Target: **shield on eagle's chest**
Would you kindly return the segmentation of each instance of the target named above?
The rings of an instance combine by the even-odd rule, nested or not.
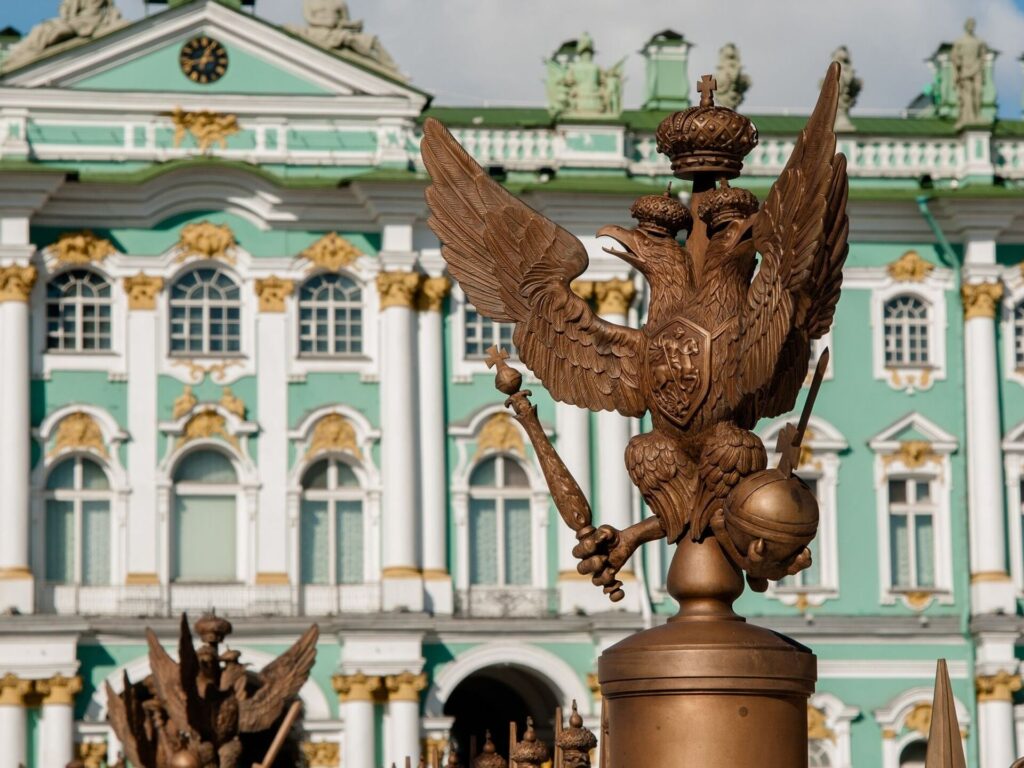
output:
[[[645,372],[651,397],[660,413],[681,428],[685,427],[708,394],[710,381],[711,335],[709,331],[684,318],[677,318],[653,334],[648,344]]]

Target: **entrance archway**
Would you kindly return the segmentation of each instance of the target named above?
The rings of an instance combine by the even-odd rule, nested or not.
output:
[[[458,751],[461,764],[468,765],[472,756],[479,752],[483,744],[485,731],[489,729],[499,753],[507,757],[509,745],[509,723],[515,720],[522,734],[527,716],[533,716],[538,736],[548,744],[552,743],[554,727],[553,718],[556,707],[561,704],[556,693],[540,676],[520,667],[503,665],[486,667],[471,674],[460,682],[445,701],[444,714],[455,718],[451,727],[451,737]]]

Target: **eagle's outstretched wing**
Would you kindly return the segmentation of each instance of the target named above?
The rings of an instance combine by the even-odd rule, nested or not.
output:
[[[774,416],[791,410],[807,372],[811,341],[824,335],[831,324],[840,291],[842,269],[847,253],[848,218],[846,211],[848,188],[845,156],[836,153],[834,122],[838,100],[840,66],[834,62],[828,69],[816,107],[796,143],[792,154],[753,224],[753,241],[762,258],[761,266],[749,289],[747,305],[741,319],[741,338],[739,396],[752,398],[756,418]]]
[[[206,739],[209,729],[197,688],[197,679],[199,664],[188,623],[187,615],[182,614],[179,641],[179,663],[175,662],[165,650],[154,632],[147,628],[146,633],[151,669],[157,691],[171,721],[177,730],[191,734],[196,733]]]
[[[442,242],[442,251],[451,271],[478,312],[494,320],[516,323],[514,338],[521,361],[538,376],[555,399],[593,410],[615,410],[627,416],[640,416],[647,410],[640,391],[640,371],[643,333],[602,320],[570,288],[571,281],[584,272],[589,262],[585,249],[577,238],[517,199],[489,177],[437,120],[426,120],[421,152],[433,182],[425,194],[431,213],[428,224]]]
[[[104,683],[107,697],[107,718],[119,740],[129,761],[135,766],[147,766],[155,764],[158,735],[148,731],[145,713],[139,700],[138,693],[125,672],[123,676],[123,691],[121,695],[116,694],[108,682]]]
[[[316,646],[319,635],[318,626],[314,624],[302,635],[290,649],[265,667],[259,674],[262,684],[251,697],[239,700],[239,730],[243,733],[259,732],[271,727],[307,680],[316,658]]]

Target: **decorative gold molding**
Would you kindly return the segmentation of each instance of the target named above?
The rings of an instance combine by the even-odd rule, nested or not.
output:
[[[597,673],[587,673],[587,684],[593,698],[596,703],[602,701],[602,693],[598,675]]]
[[[37,278],[37,269],[32,266],[25,266],[11,265],[6,267],[0,267],[0,302],[13,301],[27,302]]]
[[[224,417],[215,411],[205,410],[195,414],[185,425],[182,435],[178,438],[178,447],[193,440],[199,439],[220,438],[227,442],[235,448],[239,449],[238,439],[228,432]]]
[[[377,277],[377,286],[380,297],[380,309],[384,310],[391,307],[398,307],[413,308],[415,304],[415,298],[419,287],[423,279],[422,274],[404,271],[380,272]]]
[[[496,413],[487,420],[481,429],[477,443],[476,458],[490,452],[511,452],[525,458],[526,454],[525,444],[521,433],[512,417],[507,413]]]
[[[825,711],[808,703],[807,712],[808,740],[824,740],[835,741],[835,732],[827,725],[827,717]]]
[[[274,275],[264,279],[256,279],[255,284],[255,291],[259,301],[259,311],[270,313],[280,313],[285,311],[286,298],[294,292],[294,281],[280,278]]]
[[[123,287],[128,297],[129,309],[134,310],[156,310],[156,296],[163,289],[164,281],[162,277],[148,275],[140,272],[136,275],[123,278]]]
[[[409,578],[422,578],[422,571],[416,567],[410,566],[388,566],[381,569],[381,574],[382,578],[404,579]]]
[[[444,300],[450,292],[452,282],[448,277],[440,276],[438,277],[429,277],[423,280],[416,298],[416,308],[420,311],[428,311],[441,312]]]
[[[932,719],[932,703],[920,703],[915,705],[904,721],[904,727],[927,737],[929,733]]]
[[[218,225],[206,220],[190,224],[182,228],[178,243],[179,252],[176,258],[176,262],[182,262],[193,257],[222,260],[230,264],[235,264],[235,258],[232,252],[237,244],[234,234],[227,224]]]
[[[26,702],[26,697],[30,695],[33,691],[33,681],[21,678],[11,673],[7,673],[2,677],[0,677],[0,705],[7,706],[24,706]]]
[[[596,303],[596,310],[598,315],[626,315],[637,291],[635,285],[631,280],[611,279],[594,283],[594,292]]]
[[[961,293],[963,304],[965,321],[976,318],[986,318],[991,319],[995,317],[998,304],[1004,294],[1004,288],[1001,282],[971,284],[966,283],[961,286]]]
[[[10,567],[4,567],[0,568],[0,581],[10,581],[31,580],[33,576],[31,569],[26,566],[12,566]]]
[[[925,609],[931,603],[935,596],[933,592],[919,590],[921,591],[910,591],[902,593],[903,598],[912,609],[920,611]]]
[[[444,568],[431,568],[429,569],[423,569],[422,576],[425,581],[438,581],[449,580],[451,577],[450,573]]]
[[[175,149],[179,147],[187,134],[192,134],[201,152],[207,152],[213,143],[218,143],[221,149],[227,149],[227,138],[241,131],[236,114],[223,114],[209,110],[189,112],[176,106],[169,116],[175,128],[173,143]]]
[[[52,457],[67,450],[88,450],[96,453],[104,457],[108,457],[108,451],[99,426],[90,414],[80,411],[76,411],[64,417],[58,425],[53,447],[48,455]]]
[[[106,741],[96,741],[94,742],[84,742],[76,744],[76,753],[79,760],[81,760],[85,768],[101,768],[106,765],[107,745]]]
[[[385,685],[387,689],[389,701],[404,701],[420,703],[420,693],[427,687],[427,676],[425,672],[418,673],[404,672],[397,675],[389,675],[385,677]]]
[[[154,572],[136,572],[134,573],[127,573],[125,579],[126,586],[159,586],[159,580],[158,575]]]
[[[242,362],[236,359],[229,359],[207,365],[203,365],[191,360],[174,359],[171,364],[184,366],[188,368],[190,378],[197,383],[201,382],[209,374],[214,381],[222,382],[226,377],[228,369],[234,366],[241,366]]]
[[[88,264],[102,261],[107,257],[116,253],[116,249],[108,239],[99,237],[89,230],[83,230],[75,232],[67,232],[60,234],[56,242],[48,248],[58,262],[77,265]]]
[[[284,572],[260,572],[256,574],[255,583],[258,586],[288,586],[290,582],[288,574]]]
[[[593,299],[595,291],[595,284],[593,281],[581,280],[575,280],[570,285],[571,290],[580,298],[589,302]]]
[[[352,701],[374,701],[376,696],[383,691],[383,679],[379,676],[368,676],[360,672],[355,674],[345,675],[333,675],[332,680],[332,685],[341,703]]]
[[[915,250],[909,250],[904,253],[896,260],[887,265],[886,270],[888,275],[898,282],[921,282],[934,270],[935,266],[921,257]]]
[[[1004,571],[984,571],[971,574],[970,580],[972,584],[977,583],[1003,583],[1011,581],[1010,575]]]
[[[172,419],[177,420],[191,412],[198,402],[194,394],[191,386],[185,385],[181,394],[174,400],[172,410]]]
[[[59,674],[47,679],[34,681],[34,691],[41,696],[41,702],[42,706],[55,705],[61,705],[70,706],[74,704],[74,696],[82,691],[82,678],[77,676],[69,678]]]
[[[1000,701],[1011,702],[1013,698],[1013,693],[1022,690],[1022,679],[1020,675],[1007,673],[1004,669],[993,675],[977,675],[976,680],[977,702],[992,701]]]
[[[355,427],[342,414],[330,413],[319,419],[314,428],[306,454],[307,458],[326,452],[333,451],[346,452],[361,460],[362,455],[357,442]]]
[[[884,728],[881,733],[883,740],[889,740],[896,739],[897,735],[896,731],[890,728]]]
[[[247,409],[243,400],[234,395],[230,387],[223,387],[222,394],[219,403],[225,410],[243,420],[245,419]]]
[[[334,231],[325,235],[303,251],[299,255],[312,263],[310,269],[320,268],[335,272],[354,263],[362,254],[352,243]]]
[[[325,741],[317,742],[302,742],[301,748],[305,761],[305,765],[309,768],[335,768],[340,765],[340,747],[339,742]]]
[[[902,462],[908,469],[917,469],[929,463],[939,463],[941,460],[939,456],[933,449],[932,445],[929,441],[917,440],[901,441],[898,451],[883,456],[883,463],[887,466],[898,461]]]

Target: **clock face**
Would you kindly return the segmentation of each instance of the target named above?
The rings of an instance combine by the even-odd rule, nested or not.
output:
[[[187,42],[182,47],[179,59],[182,71],[191,81],[203,84],[211,83],[220,79],[225,73],[228,66],[228,57],[227,52],[221,43],[214,39],[206,36],[199,36]]]

